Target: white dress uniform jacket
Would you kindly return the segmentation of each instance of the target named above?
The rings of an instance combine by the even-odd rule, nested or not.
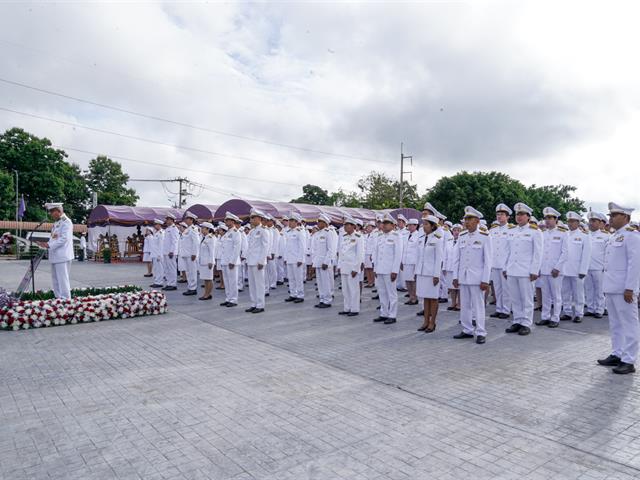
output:
[[[381,233],[378,238],[377,246],[376,250],[374,270],[376,274],[384,274],[399,273],[400,265],[402,258],[402,244],[400,234],[396,231],[392,231],[389,233]]]
[[[178,251],[178,244],[180,233],[175,225],[171,225],[164,230],[164,234],[162,242],[162,254],[167,255],[171,253],[177,257]]]
[[[73,243],[73,225],[71,221],[66,215],[62,215],[53,225],[51,231],[51,238],[49,242],[49,249],[48,256],[50,264],[54,264],[73,261],[74,256]]]
[[[465,231],[460,234],[454,252],[454,278],[462,285],[479,285],[482,283],[489,283],[492,258],[491,238],[488,233],[478,229],[473,232]]]
[[[355,232],[350,235],[346,233],[341,236],[340,246],[340,250],[338,258],[338,268],[340,269],[342,282],[344,305],[344,312],[358,313],[360,310],[360,287],[359,276],[352,277],[352,272],[360,272],[362,263],[364,263],[365,251],[364,237],[359,232]]]
[[[260,225],[259,226],[252,228],[247,236],[248,246],[246,256],[247,266],[255,266],[259,264],[264,266],[267,262],[267,258],[270,254],[269,250],[271,243],[271,232],[266,228]]]
[[[311,254],[313,267],[318,268],[324,265],[330,266],[334,265],[336,256],[336,239],[329,229],[325,228],[316,232],[316,233],[311,236]]]
[[[567,233],[567,258],[564,265],[563,276],[576,277],[580,275],[586,275],[589,267],[591,254],[591,244],[589,235],[578,228]]]
[[[556,227],[552,229],[548,229],[543,232],[543,255],[540,273],[543,275],[551,275],[552,270],[558,270],[562,276],[564,273],[564,268],[567,257],[567,230],[561,227]]]

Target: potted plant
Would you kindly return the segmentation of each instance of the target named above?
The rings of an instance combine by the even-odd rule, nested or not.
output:
[[[109,248],[104,248],[102,254],[104,264],[111,263],[111,249]]]

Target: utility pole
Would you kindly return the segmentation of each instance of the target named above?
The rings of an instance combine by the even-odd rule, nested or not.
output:
[[[186,190],[188,189],[183,189],[182,185],[184,181],[187,185],[190,183],[188,179],[179,177],[175,180],[179,182],[179,191],[178,193],[179,197],[178,208],[182,208],[182,206],[186,204],[186,197],[190,195],[192,195]],[[183,201],[183,196],[185,197]]]
[[[193,195],[186,187],[191,184],[194,184],[189,179],[181,177],[170,179],[129,179],[130,182],[148,182],[171,183],[179,183],[179,188],[177,193],[178,197],[178,201],[177,208],[181,208],[187,203],[186,197]],[[183,189],[183,182],[186,185]],[[172,191],[171,193],[175,195]]]
[[[412,156],[404,155],[403,150],[403,143],[401,143],[400,167],[400,168],[400,175],[399,198],[399,208],[403,208],[403,193],[404,188],[403,184],[404,174],[411,174],[411,171],[404,171],[404,160],[406,159],[410,161],[411,167],[413,158]]]

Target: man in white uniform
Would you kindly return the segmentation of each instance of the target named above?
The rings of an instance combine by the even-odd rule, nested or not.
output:
[[[255,314],[264,312],[265,302],[265,286],[266,282],[265,278],[267,259],[271,243],[271,234],[266,227],[262,224],[263,220],[267,218],[263,212],[255,209],[251,209],[250,214],[251,229],[247,237],[248,246],[246,259],[248,268],[249,288],[251,303],[250,307],[244,311]]]
[[[162,250],[163,240],[164,238],[163,221],[159,219],[154,219],[154,232],[150,240],[150,254],[152,262],[153,283],[149,287],[156,288],[162,288],[164,283],[164,270]]]
[[[584,279],[587,275],[591,253],[591,243],[589,235],[580,228],[581,217],[577,212],[568,211],[566,217],[568,222],[569,230],[567,234],[567,260],[565,263],[564,273],[563,315],[560,320],[572,320],[576,323],[582,322],[585,301],[584,294]]]
[[[416,293],[416,278],[415,269],[418,256],[418,249],[420,245],[420,238],[424,233],[417,231],[419,223],[417,219],[413,218],[408,220],[406,228],[408,233],[405,237],[404,241],[403,256],[401,267],[402,274],[404,278],[409,297],[408,301],[405,302],[406,305],[418,305]]]
[[[191,212],[186,212],[184,220],[187,226],[183,232],[180,244],[181,249],[180,254],[182,257],[187,279],[187,291],[182,293],[186,296],[197,295],[198,262],[197,259],[199,254],[200,244],[200,234],[197,227],[194,222],[198,217]]]
[[[485,304],[484,295],[489,288],[489,284],[491,272],[492,252],[491,238],[488,232],[479,229],[479,221],[483,217],[482,213],[470,206],[466,206],[464,219],[466,230],[461,233],[454,249],[453,280],[453,286],[460,289],[461,311],[460,318],[463,331],[452,338],[459,339],[473,338],[475,333],[477,344],[484,344],[486,340],[485,317]],[[475,332],[473,327],[472,319],[476,321]]]
[[[503,274],[505,268],[507,257],[507,245],[511,224],[509,224],[509,217],[512,213],[511,208],[501,202],[496,208],[496,224],[491,227],[489,232],[492,240],[493,254],[491,275],[496,301],[496,311],[489,316],[495,318],[505,319],[509,318],[511,310],[511,305],[509,299],[509,290],[507,284],[507,280]]]
[[[619,374],[626,374],[635,372],[635,362],[637,358],[640,335],[640,329],[638,311],[638,292],[640,288],[640,234],[629,225],[631,216],[634,209],[620,206],[612,202],[608,205],[610,218],[609,223],[611,228],[615,230],[610,237],[605,250],[603,285],[609,317],[610,333],[612,341],[612,353],[606,358],[597,361],[600,365],[613,366],[613,372]]]
[[[361,293],[359,280],[361,271],[363,267],[365,254],[364,239],[361,233],[355,232],[356,220],[347,217],[344,222],[344,232],[340,245],[340,250],[338,260],[338,267],[340,271],[344,306],[343,310],[339,312],[339,315],[345,315],[350,317],[357,316],[360,311],[360,303]]]
[[[284,255],[287,267],[287,273],[289,284],[289,296],[284,302],[302,303],[304,300],[304,282],[305,260],[307,247],[307,243],[305,229],[298,224],[302,221],[302,218],[296,211],[289,216],[289,229],[286,234],[285,255]]]
[[[602,287],[605,249],[610,236],[609,232],[604,228],[606,224],[607,218],[603,213],[589,212],[588,216],[589,222],[589,233],[591,240],[591,255],[588,272],[585,281],[586,310],[584,316],[592,316],[596,318],[602,318],[605,306],[605,299]]]
[[[397,286],[396,284],[402,258],[402,241],[399,233],[394,229],[396,221],[390,214],[386,213],[382,220],[383,230],[378,240],[374,263],[374,270],[376,277],[376,281],[380,302],[380,315],[372,321],[377,322],[384,322],[384,324],[391,324],[396,323],[398,301]]]
[[[54,222],[51,231],[51,235],[50,240],[47,245],[48,249],[48,256],[51,267],[51,276],[53,289],[55,297],[69,299],[71,298],[69,274],[70,265],[74,257],[73,244],[73,225],[71,221],[64,213],[62,203],[48,203],[44,205]]]
[[[311,236],[311,250],[312,264],[316,271],[316,275],[319,297],[319,303],[314,306],[322,309],[331,307],[333,296],[332,282],[333,268],[336,257],[336,238],[329,230],[330,220],[327,215],[321,214],[318,219],[318,231]]]
[[[176,217],[171,213],[168,213],[165,219],[166,226],[164,233],[162,246],[163,264],[165,283],[163,290],[169,291],[173,290],[177,290],[177,259],[179,232],[175,224]]]
[[[237,306],[238,300],[238,280],[240,261],[240,254],[242,242],[242,238],[235,225],[242,222],[236,215],[226,211],[225,220],[225,225],[228,229],[220,239],[220,262],[225,290],[225,301],[219,305],[229,307],[233,307]]]

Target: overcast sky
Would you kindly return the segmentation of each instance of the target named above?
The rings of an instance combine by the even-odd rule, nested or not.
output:
[[[640,2],[537,1],[474,2],[350,3],[334,2],[222,3],[109,3],[77,2],[0,4],[0,79],[172,121],[165,122],[60,97],[0,81],[0,129],[19,126],[67,150],[70,160],[84,168],[96,152],[119,160],[132,179],[164,179],[184,176],[207,187],[194,189],[190,203],[220,203],[235,195],[247,198],[287,201],[301,194],[301,186],[310,182],[329,190],[355,190],[356,179],[374,169],[398,176],[400,141],[414,158],[413,179],[422,193],[440,177],[462,170],[500,170],[528,184],[573,184],[589,206],[601,211],[610,199],[640,209],[640,65],[638,61]],[[131,182],[140,195],[139,205],[170,205],[177,185]],[[68,123],[61,124],[20,114],[16,111]],[[117,133],[126,137],[89,130],[80,126]]]

